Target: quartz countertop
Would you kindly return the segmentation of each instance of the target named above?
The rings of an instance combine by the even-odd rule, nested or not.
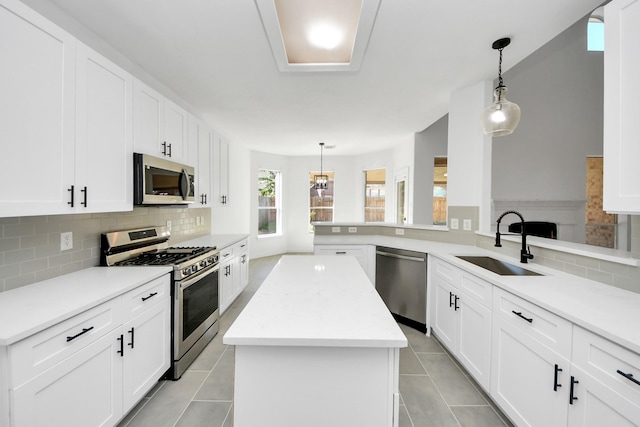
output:
[[[407,346],[406,338],[356,259],[351,257],[300,255],[285,255],[280,260],[224,336],[223,343],[234,345],[365,347],[377,347],[398,348]]]
[[[171,246],[207,246],[211,247],[214,246],[220,249],[227,247],[236,243],[248,237],[248,234],[212,234],[204,236],[181,242]]]
[[[90,268],[0,293],[0,346],[9,345],[100,304],[172,271],[172,267],[96,267]]]
[[[450,263],[509,292],[525,299],[575,324],[640,354],[640,294],[621,289],[540,265],[535,263],[521,264],[518,259],[477,247],[414,239],[374,235],[334,236],[316,235],[314,241],[315,245],[364,244],[393,247],[427,253]],[[483,255],[502,260],[542,274],[541,276],[502,276],[457,258],[456,255]]]

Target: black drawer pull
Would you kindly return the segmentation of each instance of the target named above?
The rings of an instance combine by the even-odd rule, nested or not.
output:
[[[616,372],[634,383],[638,385],[640,385],[640,381],[639,381],[633,377],[633,374],[629,373],[624,373],[623,371],[619,370],[616,371]]]
[[[71,341],[76,338],[88,332],[93,329],[95,328],[93,326],[88,328],[83,328],[82,331],[77,334],[73,336],[67,336],[66,339],[67,342]]]
[[[554,388],[553,386],[554,391],[557,391],[558,388],[562,386],[562,385],[558,383],[558,373],[564,371],[556,364],[555,363],[554,382]]]
[[[574,394],[574,386],[575,384],[579,384],[579,381],[575,380],[575,379],[572,375],[571,377],[570,396],[570,401],[568,402],[572,405],[575,400],[578,400],[578,397],[575,397]]]
[[[530,323],[532,323],[533,319],[532,318],[528,318],[523,315],[522,312],[517,312],[513,310],[512,309],[512,313],[525,320]]]
[[[158,294],[157,292],[152,292],[154,293],[150,293],[149,296],[145,297],[141,297],[142,301],[145,301],[149,299]]]
[[[335,254],[338,255],[342,255],[348,253],[345,251],[336,251]]]

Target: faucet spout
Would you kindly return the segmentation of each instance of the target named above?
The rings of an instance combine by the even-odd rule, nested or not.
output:
[[[518,212],[514,210],[510,210],[501,214],[497,221],[495,244],[496,247],[502,247],[500,239],[501,235],[499,229],[501,221],[503,217],[509,214],[514,214],[518,216],[521,221],[521,229],[522,245],[520,253],[521,256],[520,261],[522,263],[528,263],[528,260],[534,257],[530,252],[527,246],[526,241],[526,230],[524,217]]]

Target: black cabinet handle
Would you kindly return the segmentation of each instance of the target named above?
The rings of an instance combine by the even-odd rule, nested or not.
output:
[[[162,154],[165,156],[167,156],[167,144],[165,140],[162,144],[163,148]]]
[[[155,293],[150,293],[149,296],[145,297],[142,297],[141,300],[144,301],[148,300],[149,299],[158,294],[157,292],[153,292]]]
[[[460,307],[458,305],[458,301],[460,298],[456,295],[455,294],[454,301],[454,311],[457,311]]]
[[[558,373],[564,371],[556,364],[555,363],[554,382],[554,388],[553,386],[554,391],[557,391],[558,388],[562,386],[562,385],[558,383]]]
[[[338,255],[343,255],[347,253],[346,251],[336,251],[335,254]]]
[[[67,336],[66,339],[67,342],[71,341],[76,338],[88,332],[93,329],[95,328],[93,326],[88,328],[83,328],[82,331],[73,336]]]
[[[204,197],[204,203],[206,206],[207,202],[207,194],[205,194]]]
[[[172,144],[168,144],[168,157],[172,157]]]
[[[624,373],[623,371],[619,370],[616,371],[616,372],[624,377],[629,380],[638,385],[640,385],[640,381],[636,380],[631,373]]]
[[[574,396],[574,388],[575,384],[579,384],[579,381],[575,380],[574,376],[571,376],[570,396],[569,400],[569,404],[573,405],[574,400],[578,400],[578,398]]]
[[[118,355],[119,353],[122,358],[124,355],[124,350],[123,335],[121,334],[117,339],[119,342],[120,340],[120,350],[117,351]]]
[[[134,347],[134,329],[133,327],[127,332],[130,334],[131,338],[130,343],[127,344],[133,349]]]
[[[512,310],[512,313],[525,320],[530,323],[532,323],[533,319],[532,318],[528,318],[523,315],[522,312],[517,312],[514,310]]]
[[[450,291],[449,305],[451,308],[454,304],[452,299],[453,299],[454,294]]]
[[[85,186],[84,188],[80,190],[80,191],[84,193],[84,198],[83,196],[84,201],[80,203],[86,208],[87,206],[87,187]]]
[[[72,207],[73,209],[74,205],[74,185],[70,185],[72,186],[67,190],[71,193],[70,196],[70,201],[66,203]]]

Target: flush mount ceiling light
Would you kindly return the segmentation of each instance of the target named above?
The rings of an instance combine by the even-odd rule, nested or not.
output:
[[[381,0],[255,0],[273,54],[280,71],[355,71],[359,70],[370,37]]]
[[[492,45],[492,48],[499,51],[498,84],[494,91],[494,102],[484,112],[482,118],[484,133],[495,137],[509,135],[514,131],[520,121],[521,113],[519,106],[512,102],[508,101],[506,97],[507,89],[503,82],[502,73],[502,52],[504,48],[510,44],[511,38],[503,38],[495,41]]]
[[[324,141],[319,143],[321,150],[321,156],[320,158],[321,162],[320,175],[314,175],[314,188],[318,191],[318,195],[322,198],[322,191],[327,189],[328,183],[328,176],[323,173],[323,157]]]

